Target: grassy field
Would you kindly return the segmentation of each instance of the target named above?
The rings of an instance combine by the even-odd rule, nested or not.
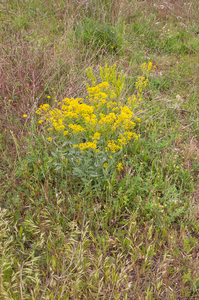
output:
[[[199,299],[199,96],[199,2],[195,0],[162,1],[104,0],[25,0],[7,0],[0,3],[1,67],[0,134],[0,299],[6,300],[107,299],[149,300],[156,299]]]

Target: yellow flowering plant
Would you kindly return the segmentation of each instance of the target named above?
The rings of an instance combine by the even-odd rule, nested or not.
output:
[[[59,102],[56,107],[52,107],[48,104],[42,105],[36,112],[40,117],[39,123],[43,125],[45,123],[50,134],[48,141],[54,143],[57,147],[55,156],[63,157],[62,164],[57,164],[57,168],[61,168],[65,160],[65,167],[74,175],[79,177],[85,184],[91,181],[97,184],[109,180],[114,172],[123,170],[121,163],[118,164],[118,157],[128,143],[140,138],[136,131],[136,126],[140,124],[140,120],[135,113],[136,109],[142,99],[141,95],[147,84],[149,73],[153,67],[151,63],[141,65],[144,76],[138,78],[136,85],[136,94],[124,101],[122,98],[122,92],[124,85],[125,75],[121,73],[117,74],[115,65],[110,67],[106,64],[104,68],[100,67],[100,78],[101,82],[97,84],[97,80],[93,73],[92,68],[88,68],[86,72],[91,84],[87,84],[87,96],[85,100],[81,98],[66,98]]]

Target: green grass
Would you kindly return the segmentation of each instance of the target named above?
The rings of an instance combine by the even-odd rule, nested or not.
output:
[[[198,109],[199,79],[199,47],[198,26],[199,8],[198,1],[182,1],[161,3],[155,0],[149,3],[141,1],[81,1],[43,1],[15,1],[3,1],[1,8],[1,62],[0,137],[0,293],[0,299],[46,299],[199,299],[198,251],[199,223],[198,219],[199,149]],[[61,157],[52,154],[57,148],[47,140],[48,134],[38,122],[36,111],[41,104],[48,103],[54,106],[54,101],[66,98],[86,97],[86,68],[93,66],[94,75],[99,79],[99,66],[116,64],[116,70],[127,74],[123,94],[124,100],[135,93],[136,77],[142,75],[140,64],[150,61],[157,66],[156,71],[151,75],[141,103],[136,113],[142,121],[135,131],[141,135],[139,139],[130,143],[117,158],[124,170],[113,172],[106,184],[93,186],[89,180],[85,183],[71,171],[55,170],[58,164],[62,165]]]

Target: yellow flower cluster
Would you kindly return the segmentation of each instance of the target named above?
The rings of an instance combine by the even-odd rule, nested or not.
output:
[[[154,66],[153,66],[152,62],[147,63],[143,63],[141,66],[142,72],[143,72],[143,76],[138,77],[138,79],[136,83],[136,88],[138,92],[138,97],[140,96],[146,86],[147,86],[148,82],[148,78],[145,77],[148,77],[150,72],[154,72],[156,67]],[[141,100],[140,98],[137,103],[137,106]]]
[[[147,79],[143,76],[139,77],[138,76],[138,81],[136,83],[136,88],[139,92],[139,94],[141,94],[143,90],[144,86],[145,88],[148,82],[148,79]]]
[[[119,163],[117,166],[118,171],[121,171],[123,168],[122,163]]]
[[[99,140],[101,135],[99,132],[96,132],[92,138],[94,139],[92,140]]]
[[[74,124],[70,124],[69,123],[68,128],[72,130],[72,133],[77,133],[85,131],[84,130],[84,128],[79,125]]]
[[[144,62],[141,66],[142,71],[144,75],[148,76],[150,72],[154,71],[156,68],[157,67],[153,66],[152,62],[147,63],[149,64],[145,63]]]
[[[89,101],[94,104],[95,107],[100,108],[100,106],[102,106],[106,103],[108,98],[112,99],[116,98],[116,94],[114,90],[110,88],[110,86],[108,82],[106,81],[96,86],[92,87],[87,86],[87,90]],[[117,102],[108,101],[108,106],[110,107],[117,104],[115,103]]]
[[[110,154],[120,151],[131,139],[136,139],[139,137],[134,130],[136,125],[140,123],[140,119],[134,116],[133,110],[141,100],[140,95],[148,80],[143,76],[138,78],[136,85],[136,88],[138,92],[138,97],[135,96],[129,97],[126,104],[122,105],[119,98],[124,84],[124,75],[116,75],[115,66],[109,68],[106,64],[105,68],[100,68],[100,72],[103,82],[97,85],[96,84],[96,79],[92,72],[91,68],[87,70],[87,75],[92,81],[92,86],[87,85],[87,96],[86,104],[82,98],[67,98],[58,103],[58,107],[52,108],[47,104],[40,106],[36,113],[40,115],[39,123],[43,123],[45,121],[48,125],[48,131],[58,131],[72,141],[74,148],[78,148],[83,151],[90,149],[96,152],[98,152],[103,149]],[[141,67],[147,75],[152,68],[152,64]],[[47,139],[51,142],[51,137]]]
[[[109,140],[107,144],[107,147],[105,147],[106,152],[108,152],[110,149],[112,154],[113,153],[114,153],[122,149],[122,143],[119,142],[121,141],[116,141],[116,143],[112,140]],[[120,144],[116,144],[117,142]]]
[[[81,149],[83,151],[89,149],[89,148],[93,150],[99,151],[98,149],[96,150],[96,149],[97,145],[96,146],[97,142],[95,140],[94,142],[90,142],[82,143],[74,145],[73,144],[73,148],[75,148],[79,147],[79,149]]]

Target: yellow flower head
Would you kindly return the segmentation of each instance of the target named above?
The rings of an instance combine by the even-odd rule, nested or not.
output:
[[[118,171],[121,171],[123,168],[121,163],[120,162],[117,166]]]

